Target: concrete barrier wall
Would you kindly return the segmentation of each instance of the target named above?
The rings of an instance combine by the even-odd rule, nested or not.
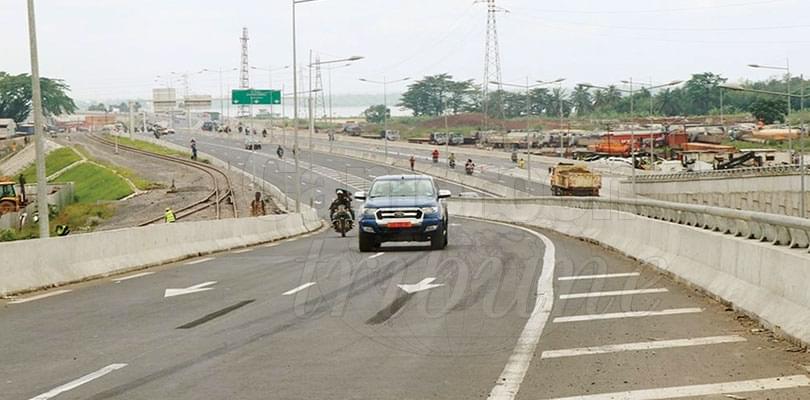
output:
[[[276,215],[263,217],[177,223],[90,233],[71,236],[0,243],[0,254],[6,255],[6,261],[0,264],[0,296],[65,284],[170,262],[203,254],[272,241],[320,229],[321,221],[313,209],[301,214]]]
[[[584,209],[561,206],[534,204],[530,201],[477,200],[450,200],[449,211],[456,215],[519,223],[554,230],[570,236],[592,240],[654,266],[731,304],[737,309],[750,315],[783,335],[806,344],[810,342],[810,291],[807,287],[810,282],[810,256],[803,250],[737,237],[719,232],[644,217],[630,213],[608,209]]]

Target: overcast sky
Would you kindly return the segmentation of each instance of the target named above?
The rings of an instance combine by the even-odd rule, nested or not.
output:
[[[610,84],[629,78],[658,82],[688,78],[689,73],[713,71],[735,80],[743,78],[760,79],[779,73],[745,67],[749,63],[784,65],[788,56],[794,75],[810,69],[810,26],[805,17],[810,15],[810,0],[565,0],[498,0],[498,5],[510,11],[497,15],[504,81],[547,80],[565,77],[569,86],[579,82]],[[80,99],[148,97],[158,77],[174,72],[191,72],[190,87],[193,93],[219,94],[218,75],[209,73],[195,74],[201,70],[239,67],[241,27],[246,26],[250,32],[250,65],[277,68],[292,64],[291,7],[289,0],[36,0],[41,74],[66,80]],[[321,54],[324,60],[359,55],[366,59],[333,72],[334,93],[379,93],[382,89],[359,81],[360,76],[372,79],[414,77],[447,72],[458,78],[482,80],[487,7],[472,0],[322,0],[298,5],[298,60],[305,64],[310,47]],[[1,0],[0,5],[0,71],[16,73],[30,72],[25,0]],[[252,70],[251,86],[267,87],[269,78],[267,72]],[[291,70],[275,72],[273,86],[291,85]],[[238,72],[225,73],[225,88],[238,85]],[[404,84],[391,86],[391,92],[402,91]]]

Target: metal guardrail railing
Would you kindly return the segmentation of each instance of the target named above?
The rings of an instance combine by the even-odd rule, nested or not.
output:
[[[655,219],[709,230],[747,239],[769,242],[774,245],[805,249],[810,249],[810,220],[796,217],[718,207],[641,199],[620,199],[553,197],[535,197],[533,198],[505,199],[476,199],[454,198],[453,202],[480,202],[494,204],[532,204],[574,208],[590,210],[597,209],[619,211]]]
[[[763,167],[749,167],[721,170],[670,173],[666,174],[657,174],[637,175],[636,182],[652,182],[693,180],[705,178],[757,177],[764,176],[794,175],[801,173],[801,166],[792,164],[790,165],[783,165]],[[810,166],[805,166],[805,172],[810,171]]]

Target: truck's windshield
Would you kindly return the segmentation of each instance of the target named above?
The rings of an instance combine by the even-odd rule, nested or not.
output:
[[[434,188],[430,180],[426,179],[414,179],[406,180],[383,180],[375,182],[370,190],[369,198],[382,197],[399,197],[420,196],[430,197],[435,196]]]

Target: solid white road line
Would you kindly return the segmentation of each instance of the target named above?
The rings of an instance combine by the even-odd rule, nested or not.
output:
[[[659,293],[668,292],[667,288],[654,288],[652,289],[644,289],[624,290],[616,291],[594,292],[567,294],[560,295],[559,299],[566,299],[589,298],[595,297],[616,296],[628,295],[643,294]]]
[[[656,316],[675,315],[693,313],[699,313],[704,310],[700,308],[681,308],[677,309],[671,309],[656,311],[647,311],[625,312],[610,313],[598,314],[580,315],[557,317],[552,321],[556,323],[585,321],[598,320],[645,317]]]
[[[619,273],[609,274],[589,275],[573,276],[559,277],[557,281],[571,281],[578,280],[601,279],[613,278],[624,277],[631,277],[638,276],[641,274],[638,272],[633,272],[629,273]]]
[[[374,259],[381,256],[385,254],[384,252],[379,252],[375,254],[368,257],[368,259]]]
[[[30,399],[31,400],[47,400],[59,395],[60,394],[71,390],[82,385],[104,376],[116,370],[126,367],[128,364],[111,364],[101,369],[58,387]]]
[[[67,293],[72,291],[68,289],[61,289],[63,290],[58,290],[50,292],[35,296],[19,299],[12,300],[7,304],[18,304],[25,303],[42,299],[62,294]]]
[[[522,230],[535,236],[543,242],[545,249],[542,266],[542,271],[537,283],[535,306],[519,338],[515,347],[489,396],[489,400],[510,400],[515,398],[524,379],[543,330],[550,316],[553,306],[554,299],[553,288],[553,282],[555,262],[555,247],[552,241],[545,236],[528,228],[502,223],[487,221],[488,222]]]
[[[209,261],[214,260],[214,257],[208,257],[204,258],[188,262],[183,265],[193,265],[206,262]]]
[[[118,283],[128,280],[137,278],[154,274],[156,272],[141,272],[143,273],[139,273],[119,278],[113,279],[113,282]]]
[[[747,340],[740,336],[732,335],[730,336],[721,336],[670,340],[654,341],[631,343],[608,345],[589,347],[566,349],[544,351],[541,356],[543,359],[612,353],[627,351],[637,351],[696,346],[742,342]]]
[[[743,381],[687,386],[672,387],[621,392],[558,398],[552,400],[613,400],[617,399],[628,400],[657,400],[699,396],[717,395],[733,393],[741,393],[793,388],[810,386],[810,378],[804,375],[790,376]]]
[[[253,248],[247,248],[245,249],[235,250],[230,253],[234,254],[240,254],[250,252],[254,250]]]
[[[316,284],[315,282],[308,282],[288,291],[283,293],[284,296],[291,295],[301,291],[312,286]]]

